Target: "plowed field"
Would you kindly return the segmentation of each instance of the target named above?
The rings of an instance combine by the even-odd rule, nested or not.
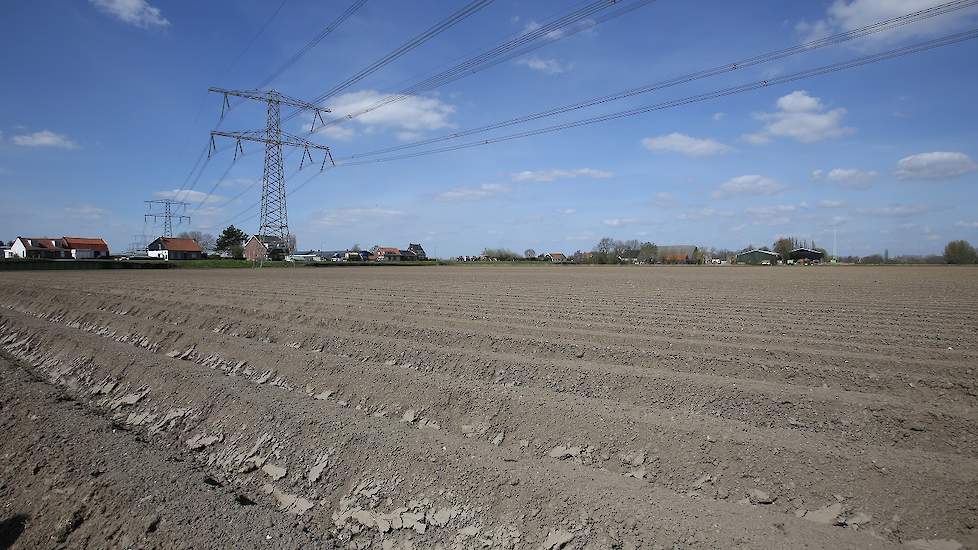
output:
[[[0,547],[136,547],[548,548],[978,548],[978,269],[937,267],[456,267],[0,273]]]

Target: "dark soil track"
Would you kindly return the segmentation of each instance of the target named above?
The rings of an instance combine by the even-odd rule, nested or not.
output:
[[[884,548],[978,548],[978,270],[965,268],[491,267],[460,267],[98,272],[19,272],[0,275],[0,401],[0,458],[0,539],[22,546],[326,546],[364,548]],[[115,474],[89,479],[92,462]],[[176,526],[199,538],[181,540]]]

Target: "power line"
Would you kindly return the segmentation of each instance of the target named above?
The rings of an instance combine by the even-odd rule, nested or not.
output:
[[[714,91],[627,110],[494,138],[396,156],[352,162],[337,162],[336,168],[379,163],[411,158],[491,144],[563,130],[691,104],[724,97],[771,86],[778,85],[841,71],[921,52],[978,38],[978,28],[903,47],[786,75],[721,89]],[[288,196],[298,192],[323,172],[318,172],[299,185],[292,188]],[[254,204],[236,216],[249,212],[258,204]]]
[[[326,99],[346,89],[409,52],[488,5],[494,0],[474,0],[465,6],[390,52],[314,99],[311,103],[321,103]],[[298,115],[298,111],[294,111],[284,118],[288,121]]]
[[[687,97],[550,126],[482,140],[400,155],[352,162],[337,162],[337,167],[362,165],[411,158],[484,145],[544,134],[676,107],[732,95],[765,87],[782,84],[840,71],[957,43],[978,38],[978,28],[875,54],[786,75],[721,89],[711,92]]]
[[[311,40],[294,54],[260,83],[256,88],[263,88],[268,85],[284,72],[296,63],[305,55],[314,48],[345,21],[359,10],[368,0],[357,0],[343,12]]]
[[[745,59],[697,71],[673,78],[545,110],[474,128],[456,131],[452,133],[339,158],[338,162],[374,156],[460,138],[549,117],[675,86],[751,67],[853,40],[927,19],[978,4],[978,0],[956,0],[947,3],[875,23],[870,25],[787,48],[758,55]]]
[[[278,15],[287,2],[289,0],[282,0],[281,2],[275,10],[266,20],[259,30],[251,39],[245,47],[223,73],[222,78],[236,65],[257,41]]]
[[[373,104],[359,111],[328,121],[326,125],[336,124],[358,117],[389,104],[404,100],[424,91],[430,90],[482,71],[514,58],[519,57],[547,45],[585,30],[649,4],[655,0],[639,0],[607,14],[596,17],[591,17],[596,13],[614,5],[620,5],[622,0],[599,0],[562,16],[462,62],[447,70],[430,77],[398,92],[382,98]]]

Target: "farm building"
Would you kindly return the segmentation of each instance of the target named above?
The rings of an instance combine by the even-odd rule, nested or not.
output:
[[[64,247],[70,251],[72,257],[76,259],[89,259],[104,258],[109,256],[109,249],[107,244],[103,239],[99,238],[67,237],[63,237],[62,241]]]
[[[166,260],[193,260],[202,258],[202,250],[195,240],[187,238],[159,237],[147,246],[147,254],[151,257]]]
[[[395,247],[379,247],[374,251],[377,261],[401,261],[402,257],[401,250]]]
[[[415,254],[415,259],[420,260],[426,260],[427,258],[426,253],[420,243],[409,243],[408,250]]]
[[[426,254],[420,244],[410,243],[408,249],[400,249],[393,247],[377,247],[374,253],[377,261],[414,261],[427,259]]]
[[[244,250],[244,254],[245,258],[252,261],[267,260],[283,260],[288,254],[288,244],[282,237],[267,235],[253,235],[246,244]]]
[[[665,246],[659,246],[657,252],[658,263],[679,264],[687,264],[698,263],[701,259],[701,254],[697,246],[690,245],[669,245]]]
[[[740,263],[756,265],[776,265],[780,254],[771,251],[756,249],[747,251],[743,252],[736,255],[736,263]]]
[[[103,258],[109,256],[109,248],[105,241],[100,238],[67,237],[57,238],[44,238],[18,237],[10,248],[9,257],[53,259],[86,259]]]
[[[63,259],[71,258],[70,252],[61,245],[60,239],[54,238],[46,238],[22,237],[18,236],[11,247],[10,250],[11,257],[18,258]]]
[[[545,254],[545,259],[546,259],[554,263],[562,263],[567,261],[567,257],[561,252],[553,252]]]
[[[812,263],[821,262],[824,258],[824,252],[817,250],[803,247],[799,247],[790,251],[789,255],[789,259],[799,263]]]

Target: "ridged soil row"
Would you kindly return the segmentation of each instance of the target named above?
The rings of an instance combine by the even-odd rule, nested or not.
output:
[[[327,531],[343,540],[402,541],[410,537],[416,544],[455,543],[465,548],[469,538],[486,537],[494,547],[515,547],[521,542],[538,545],[554,533],[585,539],[595,547],[652,541],[689,547],[770,546],[773,536],[787,546],[800,547],[817,540],[823,547],[886,548],[887,542],[851,529],[840,529],[789,516],[768,507],[692,498],[581,464],[526,456],[515,446],[486,447],[485,442],[442,429],[426,429],[308,395],[304,391],[266,384],[153,352],[141,346],[107,339],[95,347],[89,334],[27,317],[3,322],[4,350],[84,395],[85,390],[105,389],[102,382],[90,389],[86,381],[103,379],[124,380],[125,396],[111,389],[98,397],[103,406],[115,407],[117,417],[132,421],[176,407],[198,411],[181,437],[208,468],[221,469],[230,482],[253,493],[256,499],[291,513],[310,514],[310,528]],[[250,458],[236,462],[249,446],[260,448],[261,469],[242,468]],[[310,473],[325,463],[314,482]],[[198,438],[205,433],[216,440]],[[85,374],[74,379],[75,370]]]
[[[617,399],[621,402],[647,404],[688,414],[706,414],[743,422],[756,427],[780,427],[803,431],[838,432],[843,441],[893,445],[899,448],[913,448],[955,453],[974,453],[977,426],[970,415],[956,416],[929,403],[913,404],[888,396],[845,391],[817,389],[655,369],[638,369],[578,359],[545,362],[506,352],[487,353],[465,348],[455,348],[400,341],[375,336],[345,337],[293,328],[287,334],[288,344],[277,344],[277,349],[290,349],[293,345],[308,349],[340,350],[358,360],[385,360],[395,357],[423,369],[455,375],[472,380],[496,379],[591,397]],[[176,345],[182,329],[202,331],[189,340],[200,341],[212,336],[223,324],[210,329],[213,321],[201,321],[192,310],[182,309],[178,314],[162,311],[160,315],[178,315],[180,319],[167,321],[166,343]],[[251,334],[274,333],[274,327],[250,320]],[[91,319],[109,312],[63,313],[72,319]],[[281,354],[262,356],[259,350],[252,360],[276,363],[283,362]],[[130,308],[122,318],[138,323],[139,308]],[[152,320],[142,330],[157,331],[160,319],[151,314]],[[228,342],[256,340],[266,343],[263,338],[234,337]]]
[[[544,460],[556,461],[547,453],[558,445],[592,448],[585,458],[573,457],[599,469],[628,475],[642,470],[641,482],[709,498],[737,498],[758,487],[780,496],[777,508],[787,513],[822,506],[839,494],[849,497],[848,505],[882,518],[898,512],[909,519],[900,526],[908,532],[918,531],[934,519],[927,514],[940,509],[938,528],[954,531],[968,518],[968,502],[975,502],[974,475],[968,459],[922,451],[899,451],[839,441],[835,434],[799,439],[793,430],[768,429],[748,430],[740,423],[634,404],[624,407],[620,400],[591,398],[554,392],[547,387],[510,387],[503,381],[460,379],[452,374],[419,371],[410,366],[358,360],[333,354],[311,352],[282,346],[276,354],[275,371],[267,381],[280,380],[288,387],[334,392],[330,397],[366,412],[396,419],[411,409],[450,431],[481,440],[486,449],[497,436],[510,445],[526,439],[528,453]],[[168,331],[163,341],[150,334],[155,325],[141,322],[128,315],[95,320],[87,313],[84,320],[55,314],[50,321],[112,337],[135,334],[134,342],[150,341],[149,348],[185,350],[192,347],[198,357],[220,354],[234,364],[246,360],[261,372],[267,367],[268,345],[202,330]],[[623,463],[620,457],[647,452],[649,463],[636,466]],[[824,472],[847,472],[846,476],[825,477]],[[950,481],[953,490],[937,489]]]

